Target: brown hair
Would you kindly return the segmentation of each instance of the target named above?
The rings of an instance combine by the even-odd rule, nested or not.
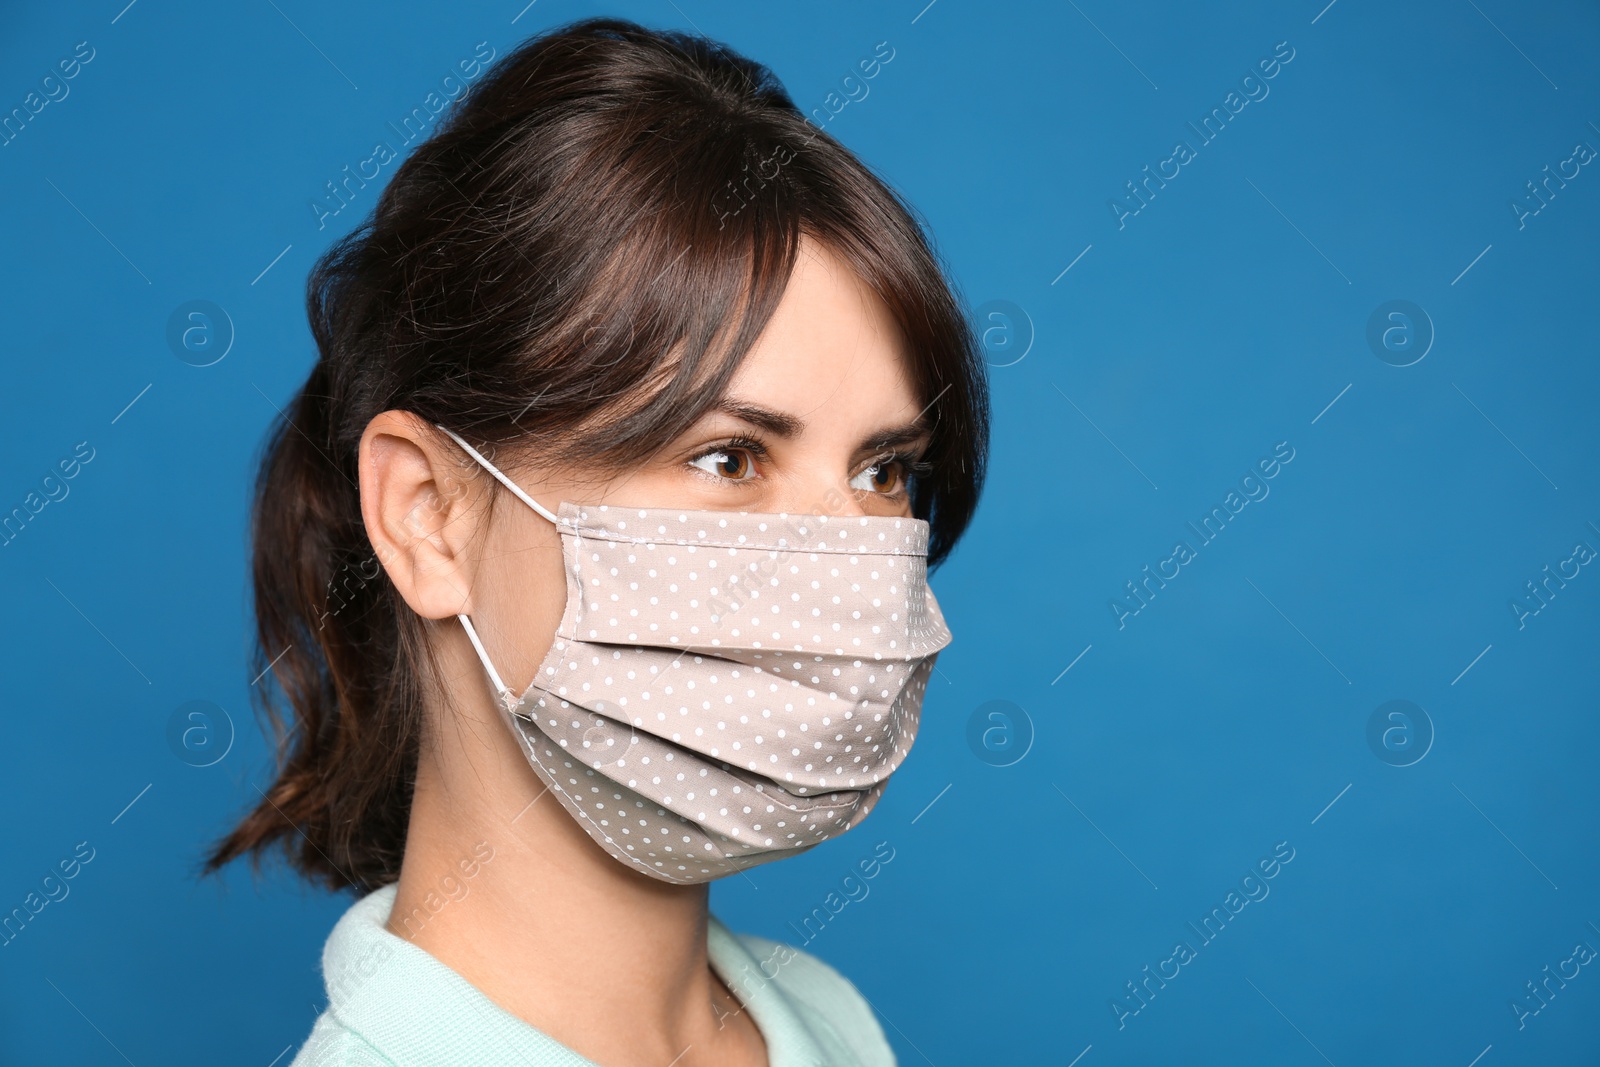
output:
[[[374,558],[359,509],[358,445],[368,421],[385,410],[403,409],[509,453],[620,472],[668,445],[714,405],[781,298],[804,232],[838,253],[885,303],[899,325],[932,426],[926,470],[909,486],[913,513],[931,523],[930,568],[947,557],[972,517],[983,481],[988,435],[988,393],[978,342],[912,209],[849,150],[804,118],[772,71],[711,40],[612,18],[587,18],[534,36],[493,65],[395,172],[367,221],[324,253],[308,278],[308,315],[320,358],[263,450],[252,515],[256,668],[274,677],[255,688],[278,753],[277,777],[256,806],[204,858],[206,874],[247,853],[257,862],[275,844],[307,879],[366,892],[399,878],[430,667],[429,626],[409,609]]]

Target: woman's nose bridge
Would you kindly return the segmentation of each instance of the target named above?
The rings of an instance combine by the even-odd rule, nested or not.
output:
[[[792,480],[783,500],[779,502],[779,509],[795,513],[853,516],[868,514],[855,491],[850,487],[848,477],[829,473],[829,468],[819,464]]]

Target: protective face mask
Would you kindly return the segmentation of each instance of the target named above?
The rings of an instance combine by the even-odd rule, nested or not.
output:
[[[856,826],[869,814],[914,742],[925,688],[938,653],[952,638],[925,576],[929,523],[914,518],[712,511],[560,503],[557,514],[540,505],[455,433],[440,427],[494,477],[559,530],[564,558],[567,603],[552,644],[528,688],[519,696],[503,683],[467,614],[459,616],[531,768],[589,835],[619,862],[673,884],[705,882],[809,849]]]

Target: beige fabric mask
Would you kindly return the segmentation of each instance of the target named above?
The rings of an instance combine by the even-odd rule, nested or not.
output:
[[[678,883],[704,882],[812,848],[862,822],[914,742],[923,695],[937,655],[952,639],[925,575],[929,523],[906,517],[801,515],[560,504],[557,515],[542,507],[459,436],[443,431],[527,505],[556,525],[562,540],[567,589],[566,607],[548,654],[520,698],[500,680],[467,614],[460,617],[534,772],[596,842],[617,860],[657,879]]]

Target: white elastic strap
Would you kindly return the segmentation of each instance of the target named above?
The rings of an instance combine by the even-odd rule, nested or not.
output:
[[[514,707],[516,700],[515,694],[503,682],[491,662],[468,616],[464,614],[458,614],[458,618],[464,627],[494,687],[508,707]]]
[[[557,516],[542,506],[499,470],[487,459],[454,432],[443,426],[436,427],[448,435],[482,466],[520,499],[552,523],[560,526]]]

